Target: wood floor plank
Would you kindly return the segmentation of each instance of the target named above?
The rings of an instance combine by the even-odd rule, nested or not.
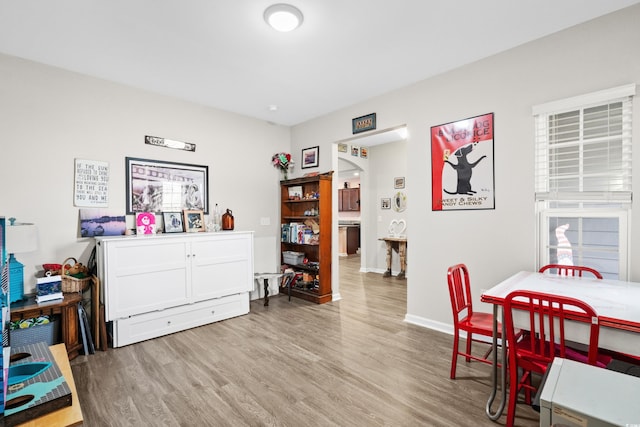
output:
[[[360,261],[358,256],[341,258],[340,301],[318,305],[293,297],[290,303],[285,295],[274,296],[266,308],[261,301],[253,301],[248,315],[116,349],[78,357],[71,363],[86,426],[495,426],[504,424],[504,416],[495,424],[485,416],[484,409],[490,388],[490,367],[480,363],[459,361],[457,380],[449,380],[452,336],[403,322],[406,312],[406,281],[358,271]],[[516,414],[516,426],[537,426],[540,418],[530,407],[520,404]]]

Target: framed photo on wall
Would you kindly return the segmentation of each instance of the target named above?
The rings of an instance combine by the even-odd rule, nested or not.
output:
[[[403,177],[395,177],[394,180],[394,188],[397,189],[401,189],[405,188],[405,178]]]
[[[381,198],[381,209],[391,209],[391,198]]]
[[[200,209],[207,213],[209,205],[208,200],[208,166],[196,165],[126,157],[125,161],[126,179],[126,214],[133,214],[137,212],[172,212],[186,210],[196,210]]]
[[[431,128],[432,211],[495,209],[494,152],[494,113],[489,113],[432,127]]]
[[[302,168],[306,168],[317,167],[319,164],[319,146],[307,148],[302,150]]]

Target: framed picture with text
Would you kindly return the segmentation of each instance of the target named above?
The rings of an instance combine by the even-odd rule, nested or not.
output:
[[[494,148],[494,113],[488,113],[477,116],[431,127],[431,139],[432,211],[495,209]]]

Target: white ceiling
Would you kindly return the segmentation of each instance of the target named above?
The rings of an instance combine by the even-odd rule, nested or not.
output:
[[[264,8],[278,1],[251,0],[0,0],[0,52],[284,125],[294,125],[410,84],[633,4],[640,0],[430,0],[289,0],[304,13],[304,25],[291,33],[279,33],[267,26],[263,19]]]

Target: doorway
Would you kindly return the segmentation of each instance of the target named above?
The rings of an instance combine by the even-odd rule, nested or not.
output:
[[[336,201],[333,206],[334,227],[333,232],[336,237],[334,241],[334,248],[339,248],[339,226],[344,226],[351,222],[359,222],[360,232],[360,272],[374,272],[382,274],[386,268],[386,256],[384,250],[380,250],[378,238],[385,235],[387,227],[383,225],[383,217],[380,213],[380,199],[386,191],[391,197],[393,188],[393,178],[381,180],[379,177],[383,172],[393,174],[393,169],[387,165],[383,167],[376,167],[375,159],[371,157],[380,145],[390,144],[392,147],[394,142],[406,142],[407,134],[406,124],[340,141],[333,144],[333,163],[337,176],[334,180],[334,197]],[[360,191],[360,209],[357,215],[341,215],[338,204],[339,190],[344,188],[345,181],[350,188],[357,178]],[[333,259],[334,271],[332,282],[339,284],[334,295],[339,300],[340,264],[339,251],[333,251]],[[393,151],[400,161],[394,163],[406,164],[406,144],[401,144],[402,149]],[[406,166],[398,174],[405,175]],[[388,188],[379,188],[386,183]]]

